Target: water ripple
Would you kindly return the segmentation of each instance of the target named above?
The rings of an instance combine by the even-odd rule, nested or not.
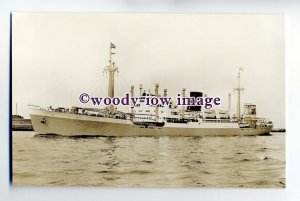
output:
[[[285,134],[276,134],[268,136],[234,137],[70,137],[63,137],[55,135],[35,135],[30,132],[13,132],[13,182],[17,185],[63,185],[76,186],[81,185],[90,186],[123,186],[176,187],[239,187],[243,188],[254,187],[266,187],[285,188]]]

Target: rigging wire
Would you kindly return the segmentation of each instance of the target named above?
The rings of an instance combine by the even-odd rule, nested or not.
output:
[[[70,81],[67,79],[63,79],[63,80],[59,82],[54,85],[51,86],[47,89],[45,89],[41,92],[43,93],[38,93],[38,95],[31,101],[34,103],[38,102],[40,100],[46,98],[44,97],[48,97],[46,95],[50,93],[48,92],[52,92],[59,87],[64,85],[67,81]],[[67,77],[70,79],[73,79],[69,77]],[[27,104],[30,105],[30,104],[31,103]]]
[[[102,87],[103,89],[103,84],[105,80],[106,79],[101,79],[101,82],[96,84],[92,83],[95,85],[93,85],[93,89],[90,91],[90,95],[95,95],[96,93],[96,91],[101,91]],[[77,97],[76,96],[77,104],[72,104],[72,106],[77,107],[83,103],[80,103],[80,100],[79,102]]]

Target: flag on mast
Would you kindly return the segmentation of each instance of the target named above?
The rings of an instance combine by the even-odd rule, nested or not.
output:
[[[109,43],[111,44],[111,48],[116,48],[116,47],[113,43]]]

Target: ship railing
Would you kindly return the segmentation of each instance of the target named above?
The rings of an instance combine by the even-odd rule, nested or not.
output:
[[[26,106],[31,110],[41,110],[42,108],[41,107],[37,105],[33,105],[30,104]]]

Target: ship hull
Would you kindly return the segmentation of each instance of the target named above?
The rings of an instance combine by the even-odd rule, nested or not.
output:
[[[238,127],[237,123],[214,123],[194,122],[186,124],[174,123],[166,123],[164,127],[158,127],[152,126],[146,127],[133,124],[130,120],[109,118],[92,116],[46,111],[39,110],[32,114],[31,117],[33,128],[36,134],[55,134],[65,136],[242,136],[261,135],[268,134],[271,130],[271,128],[263,127],[265,128],[246,128],[242,129]]]

